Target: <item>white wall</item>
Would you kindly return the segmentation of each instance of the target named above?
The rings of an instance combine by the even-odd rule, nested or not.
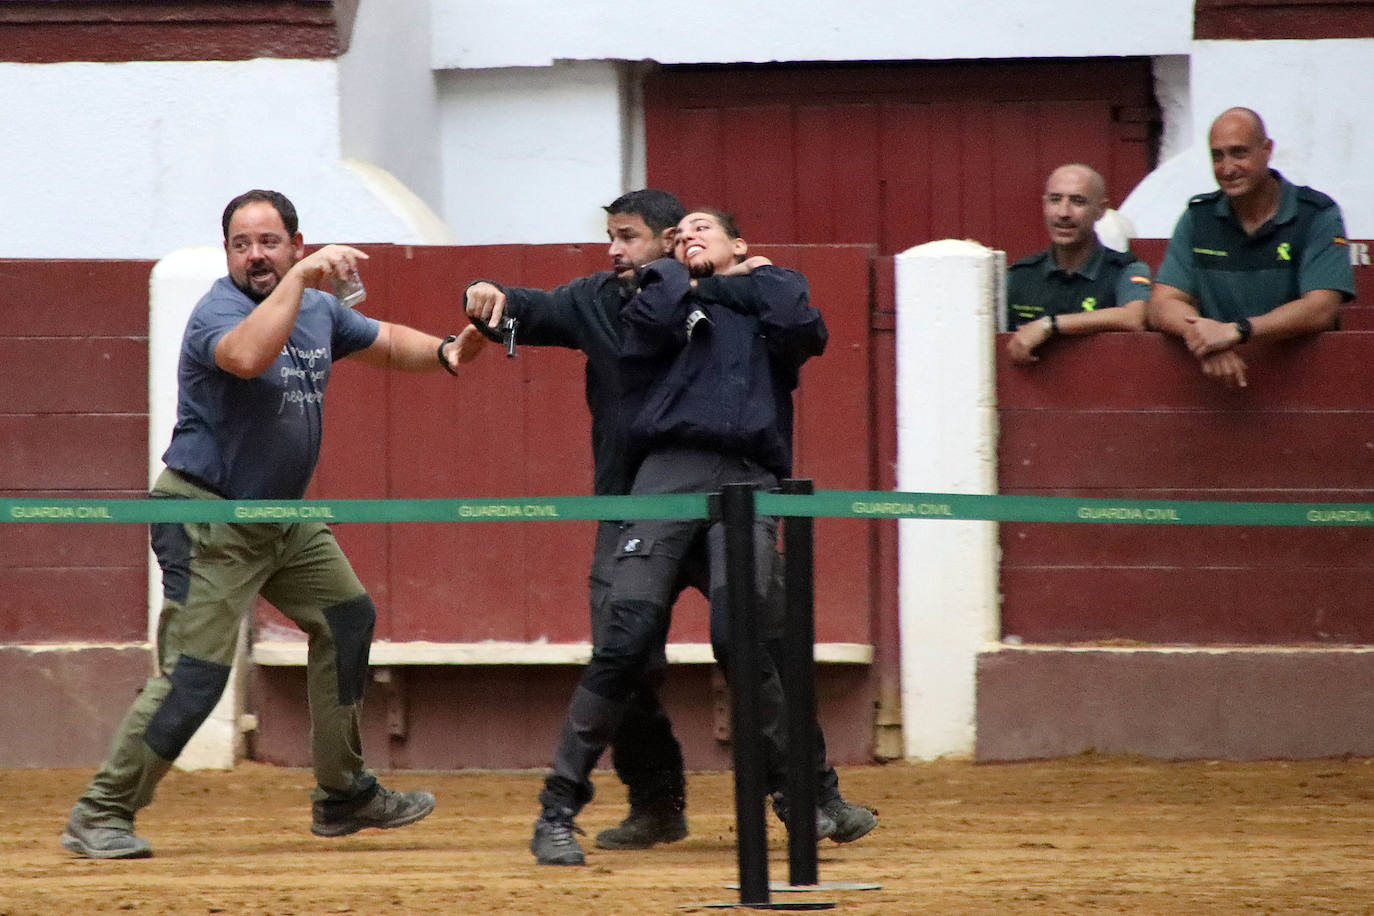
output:
[[[1308,184],[1334,197],[1341,206],[1349,236],[1359,239],[1374,238],[1374,185],[1367,162],[1368,132],[1374,101],[1368,90],[1369,75],[1374,73],[1374,40],[1327,40],[1323,41],[1209,41],[1193,43],[1188,78],[1191,121],[1186,127],[1192,143],[1146,178],[1120,207],[1133,222],[1140,238],[1168,237],[1189,196],[1215,189],[1206,137],[1213,118],[1229,107],[1243,105],[1261,113],[1275,146],[1271,164],[1296,183]]]
[[[436,78],[430,64],[429,0],[365,0],[359,4],[349,49],[339,60],[340,107],[339,116],[343,154],[349,158],[373,164],[386,170],[436,212],[443,206],[443,178]]]
[[[551,3],[546,0],[432,0],[435,69],[543,66],[562,59],[656,60],[662,63],[942,59],[997,57],[1183,54],[1192,33],[1192,0],[1020,0],[966,0],[956,3],[915,0],[703,0],[684,7],[627,4],[624,0],[580,0],[576,3]]]
[[[28,64],[0,63],[0,159],[5,165],[0,177],[0,257],[157,258],[179,247],[220,243],[219,214],[229,199],[250,187],[272,187],[285,192],[298,205],[307,241],[425,241],[423,229],[404,215],[407,209],[376,198],[371,186],[340,159],[338,66],[332,61],[257,60],[241,62],[171,62]]]
[[[604,205],[643,180],[642,167],[633,175],[634,150],[642,147],[642,116],[624,103],[623,75],[628,65],[604,62],[561,63],[553,67],[444,72],[440,80],[444,169],[447,179],[442,213],[465,244],[566,242],[599,240],[605,237]]]

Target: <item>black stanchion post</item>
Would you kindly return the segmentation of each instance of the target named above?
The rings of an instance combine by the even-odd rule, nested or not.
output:
[[[730,679],[732,690],[732,736],[741,905],[768,904],[769,896],[766,830],[763,805],[766,790],[760,704],[759,637],[755,614],[754,491],[749,485],[731,484],[722,488],[720,506],[724,530],[727,597],[730,610]]]
[[[794,886],[818,884],[817,842],[815,818],[817,803],[816,737],[815,733],[816,711],[814,658],[814,520],[808,516],[789,516],[784,520],[783,539],[785,566],[785,627],[781,676],[786,696],[789,755],[787,775],[789,854],[789,883]],[[781,492],[786,495],[811,495],[815,490],[811,479],[788,479],[781,481]]]

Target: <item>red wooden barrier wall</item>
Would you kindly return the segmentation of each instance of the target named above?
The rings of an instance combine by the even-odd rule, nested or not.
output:
[[[0,260],[0,375],[4,384],[0,407],[0,496],[126,498],[143,494],[147,484],[147,306],[150,261],[16,261]],[[138,526],[108,525],[0,525],[0,643],[143,641],[146,637],[146,530]]]
[[[1373,501],[1371,423],[1374,419],[1374,334],[1341,331],[1287,344],[1249,344],[1250,387],[1229,391],[1204,378],[1178,341],[1155,334],[1108,335],[1055,342],[1043,362],[1027,368],[1010,365],[998,349],[999,476],[1003,493],[1147,499],[1361,502]],[[1002,528],[1003,632],[1036,642],[1135,640],[1153,643],[1366,643],[1374,641],[1374,622],[1367,613],[1367,593],[1374,585],[1374,568],[1368,564],[1374,531],[1364,529],[1005,524]]]

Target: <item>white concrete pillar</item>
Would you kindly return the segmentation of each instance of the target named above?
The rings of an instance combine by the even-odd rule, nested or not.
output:
[[[177,368],[182,336],[192,309],[214,281],[226,273],[225,253],[221,248],[204,246],[178,250],[156,263],[150,276],[149,308],[149,484],[163,469],[161,457],[169,442],[176,417],[177,395]],[[243,675],[248,656],[247,620],[239,638],[234,669],[221,700],[175,762],[184,770],[232,768],[242,748],[241,734],[238,725],[245,698]],[[156,559],[149,550],[148,641],[156,643],[158,619],[162,602],[162,578]]]
[[[995,367],[992,353],[1005,256],[973,242],[942,240],[915,247],[896,257],[897,480],[899,491],[988,495],[996,492],[996,432]],[[899,612],[901,639],[902,709],[905,756],[922,760],[973,754],[975,732],[975,668],[978,651],[998,636],[997,529],[993,522],[905,519],[899,522]]]

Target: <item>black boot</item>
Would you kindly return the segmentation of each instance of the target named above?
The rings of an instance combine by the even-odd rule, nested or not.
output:
[[[647,849],[657,844],[675,842],[687,836],[688,828],[682,806],[677,799],[661,798],[655,802],[640,806],[632,806],[627,816],[618,826],[604,830],[597,834],[595,841],[597,847],[605,849]]]

